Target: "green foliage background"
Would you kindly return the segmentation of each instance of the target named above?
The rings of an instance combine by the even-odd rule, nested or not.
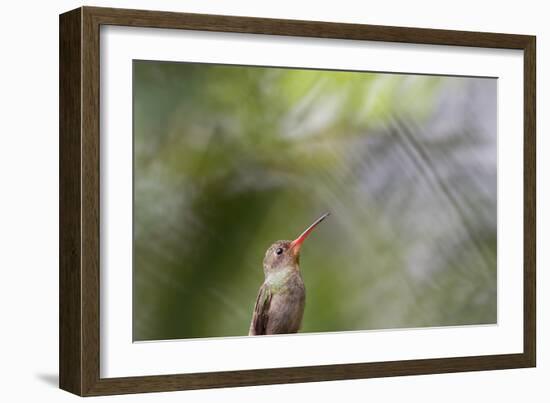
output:
[[[134,319],[134,340],[149,340],[246,335],[256,295],[263,280],[262,259],[271,242],[293,238],[322,213],[328,210],[333,214],[321,224],[302,248],[301,265],[307,296],[302,332],[316,332],[496,323],[496,80],[469,78],[134,61]]]

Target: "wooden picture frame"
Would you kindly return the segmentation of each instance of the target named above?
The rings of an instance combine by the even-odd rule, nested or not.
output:
[[[535,36],[366,25],[240,17],[86,7],[82,7],[60,15],[60,327],[60,388],[78,395],[86,396],[287,383],[319,381],[531,367],[536,363],[536,319],[535,300],[536,232],[535,63]],[[298,367],[116,378],[100,378],[99,256],[100,230],[99,113],[100,109],[99,82],[100,29],[101,25],[112,25],[259,34],[442,45],[523,50],[524,70],[524,177],[524,258],[523,353],[511,354]]]

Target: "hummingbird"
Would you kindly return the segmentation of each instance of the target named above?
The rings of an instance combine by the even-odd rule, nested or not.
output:
[[[305,305],[305,287],[299,269],[300,251],[303,243],[317,225],[327,217],[330,213],[325,213],[312,224],[293,241],[284,240],[273,243],[267,250],[263,262],[263,268],[265,279],[258,293],[249,330],[249,335],[263,335],[296,333],[300,329]]]

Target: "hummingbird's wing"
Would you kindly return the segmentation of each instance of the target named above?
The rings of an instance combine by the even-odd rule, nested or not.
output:
[[[269,287],[264,283],[261,287],[258,294],[249,331],[249,335],[264,335],[266,332],[267,324],[269,316],[268,313],[272,295]]]

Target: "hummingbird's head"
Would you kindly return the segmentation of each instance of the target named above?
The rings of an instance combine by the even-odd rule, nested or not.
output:
[[[263,263],[264,272],[266,276],[276,271],[287,268],[298,269],[301,246],[316,226],[327,217],[330,213],[325,213],[312,224],[297,238],[292,241],[284,240],[276,242],[269,247],[265,255]]]

